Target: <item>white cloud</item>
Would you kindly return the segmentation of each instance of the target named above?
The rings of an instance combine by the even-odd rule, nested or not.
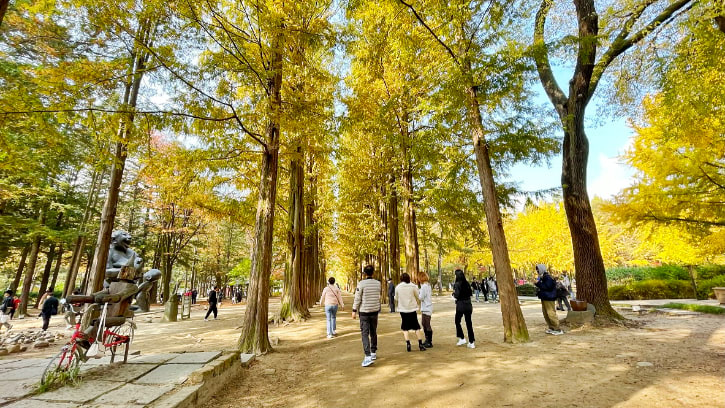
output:
[[[590,198],[597,196],[604,199],[609,199],[618,193],[623,189],[632,185],[633,170],[618,157],[608,157],[601,153],[598,156],[598,169],[592,174],[599,174],[588,185],[588,191]],[[623,150],[628,147],[624,145]]]

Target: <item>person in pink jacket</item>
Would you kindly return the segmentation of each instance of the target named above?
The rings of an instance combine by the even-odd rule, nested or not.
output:
[[[335,277],[330,277],[328,281],[328,286],[323,291],[320,300],[320,305],[325,307],[327,327],[327,338],[330,339],[336,335],[336,314],[339,306],[344,311],[344,304],[341,291],[335,284]]]

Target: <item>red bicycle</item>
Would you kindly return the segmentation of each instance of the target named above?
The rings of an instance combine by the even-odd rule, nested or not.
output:
[[[50,360],[41,377],[41,384],[45,385],[68,378],[74,378],[79,372],[81,363],[89,359],[86,353],[91,345],[97,340],[81,330],[82,322],[75,324],[75,329],[68,343],[62,347],[58,354]],[[105,330],[101,333],[99,342],[103,345],[105,349],[111,351],[111,364],[115,360],[119,346],[123,347],[123,361],[126,362],[136,326],[132,319],[124,319],[123,323],[116,324],[115,318],[107,318],[105,322]]]

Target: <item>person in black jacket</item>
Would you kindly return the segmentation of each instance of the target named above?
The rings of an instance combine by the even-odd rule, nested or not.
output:
[[[214,286],[213,290],[209,291],[208,295],[208,299],[209,307],[204,319],[205,321],[209,321],[208,320],[209,315],[213,312],[215,321],[218,313],[217,308],[218,294],[218,290],[216,286]]]
[[[564,333],[559,327],[559,323],[555,308],[555,301],[557,297],[556,288],[556,284],[554,280],[548,272],[545,265],[541,264],[536,264],[536,270],[539,275],[539,279],[535,284],[539,289],[538,296],[541,300],[543,314],[548,326],[546,333],[554,335],[560,335]]]
[[[46,293],[46,298],[43,304],[42,309],[40,314],[43,319],[43,323],[42,330],[45,331],[47,330],[51,316],[57,314],[58,310],[59,303],[58,299],[53,296],[53,291],[49,289]]]
[[[8,331],[12,329],[12,325],[8,321],[15,306],[14,305],[13,292],[10,290],[6,290],[3,296],[4,296],[0,310],[2,313],[2,317],[0,323],[0,325],[4,325]]]
[[[395,285],[393,282],[392,278],[390,278],[387,283],[388,287],[388,299],[389,303],[390,313],[394,313],[395,311]]]
[[[458,269],[455,272],[455,282],[453,288],[453,297],[455,298],[456,306],[455,321],[457,338],[458,338],[457,346],[468,344],[468,348],[475,348],[475,339],[471,317],[472,313],[472,306],[471,299],[472,291],[471,286],[466,279],[462,270]],[[461,324],[461,317],[465,317],[468,336],[468,343],[465,339]]]

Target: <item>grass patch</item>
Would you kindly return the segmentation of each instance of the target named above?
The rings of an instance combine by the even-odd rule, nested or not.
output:
[[[690,304],[676,303],[669,303],[662,306],[662,308],[679,309],[711,314],[725,314],[725,308],[717,306],[703,305]]]

